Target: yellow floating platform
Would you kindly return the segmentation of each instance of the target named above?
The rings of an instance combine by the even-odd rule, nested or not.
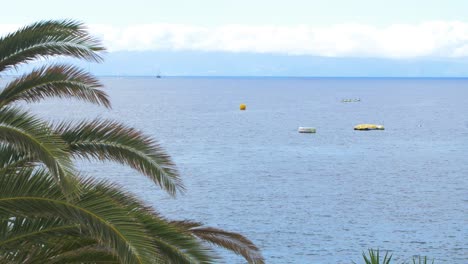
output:
[[[359,124],[354,127],[354,130],[384,130],[384,126],[383,125],[369,124]]]
[[[240,110],[246,110],[246,104],[240,104],[240,108],[239,106]]]

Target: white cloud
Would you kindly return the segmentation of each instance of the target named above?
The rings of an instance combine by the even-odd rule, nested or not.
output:
[[[468,23],[452,21],[435,21],[416,24],[396,24],[384,27],[378,27],[360,24],[343,24],[328,26],[261,26],[227,25],[216,27],[205,27],[176,24],[145,24],[126,26],[97,25],[89,25],[91,31],[101,37],[110,51],[131,50],[187,50],[273,53],[288,54],[304,54],[322,56],[345,57],[366,57],[401,58],[424,57],[468,57]],[[0,34],[16,28],[12,25],[0,25]]]

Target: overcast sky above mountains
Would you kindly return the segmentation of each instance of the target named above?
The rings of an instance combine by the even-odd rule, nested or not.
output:
[[[468,76],[468,0],[414,0],[410,1],[360,0],[351,1],[333,0],[324,1],[312,0],[271,1],[261,0],[252,1],[204,0],[197,1],[179,0],[166,1],[132,0],[99,1],[83,0],[71,7],[66,1],[46,0],[40,2],[12,1],[2,5],[6,11],[0,18],[0,36],[25,24],[46,19],[72,18],[85,22],[92,33],[101,38],[109,51],[103,65],[84,65],[96,74],[105,75],[152,75],[160,72],[164,75],[267,76],[382,76],[459,77]]]

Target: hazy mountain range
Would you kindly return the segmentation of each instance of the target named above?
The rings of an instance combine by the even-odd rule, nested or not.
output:
[[[288,55],[253,53],[215,52],[185,51],[146,51],[142,52],[130,51],[110,52],[105,55],[105,60],[102,64],[75,62],[95,74],[101,76],[154,76],[160,74],[164,76],[294,76],[327,77],[468,77],[468,58],[449,59],[445,58],[393,59],[373,58],[339,58],[298,55]]]

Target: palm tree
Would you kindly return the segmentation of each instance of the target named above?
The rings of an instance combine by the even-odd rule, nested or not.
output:
[[[18,102],[36,102],[49,97],[73,98],[110,108],[110,102],[98,80],[90,74],[74,66],[65,64],[54,64],[40,67],[9,82],[0,92],[0,263],[213,263],[217,258],[208,244],[218,245],[241,255],[250,263],[264,263],[259,250],[251,241],[239,234],[203,226],[199,223],[190,221],[172,221],[165,218],[134,196],[109,182],[80,177],[73,160],[82,159],[119,162],[132,168],[149,178],[156,184],[173,196],[184,190],[179,174],[170,158],[154,140],[138,131],[115,121],[98,119],[76,123],[64,122],[57,124],[49,123],[22,109]],[[102,61],[101,54],[105,49],[100,42],[89,34],[80,22],[66,20],[39,22],[25,27],[0,39],[0,73],[17,68],[31,61],[56,56],[67,56],[94,61]]]

